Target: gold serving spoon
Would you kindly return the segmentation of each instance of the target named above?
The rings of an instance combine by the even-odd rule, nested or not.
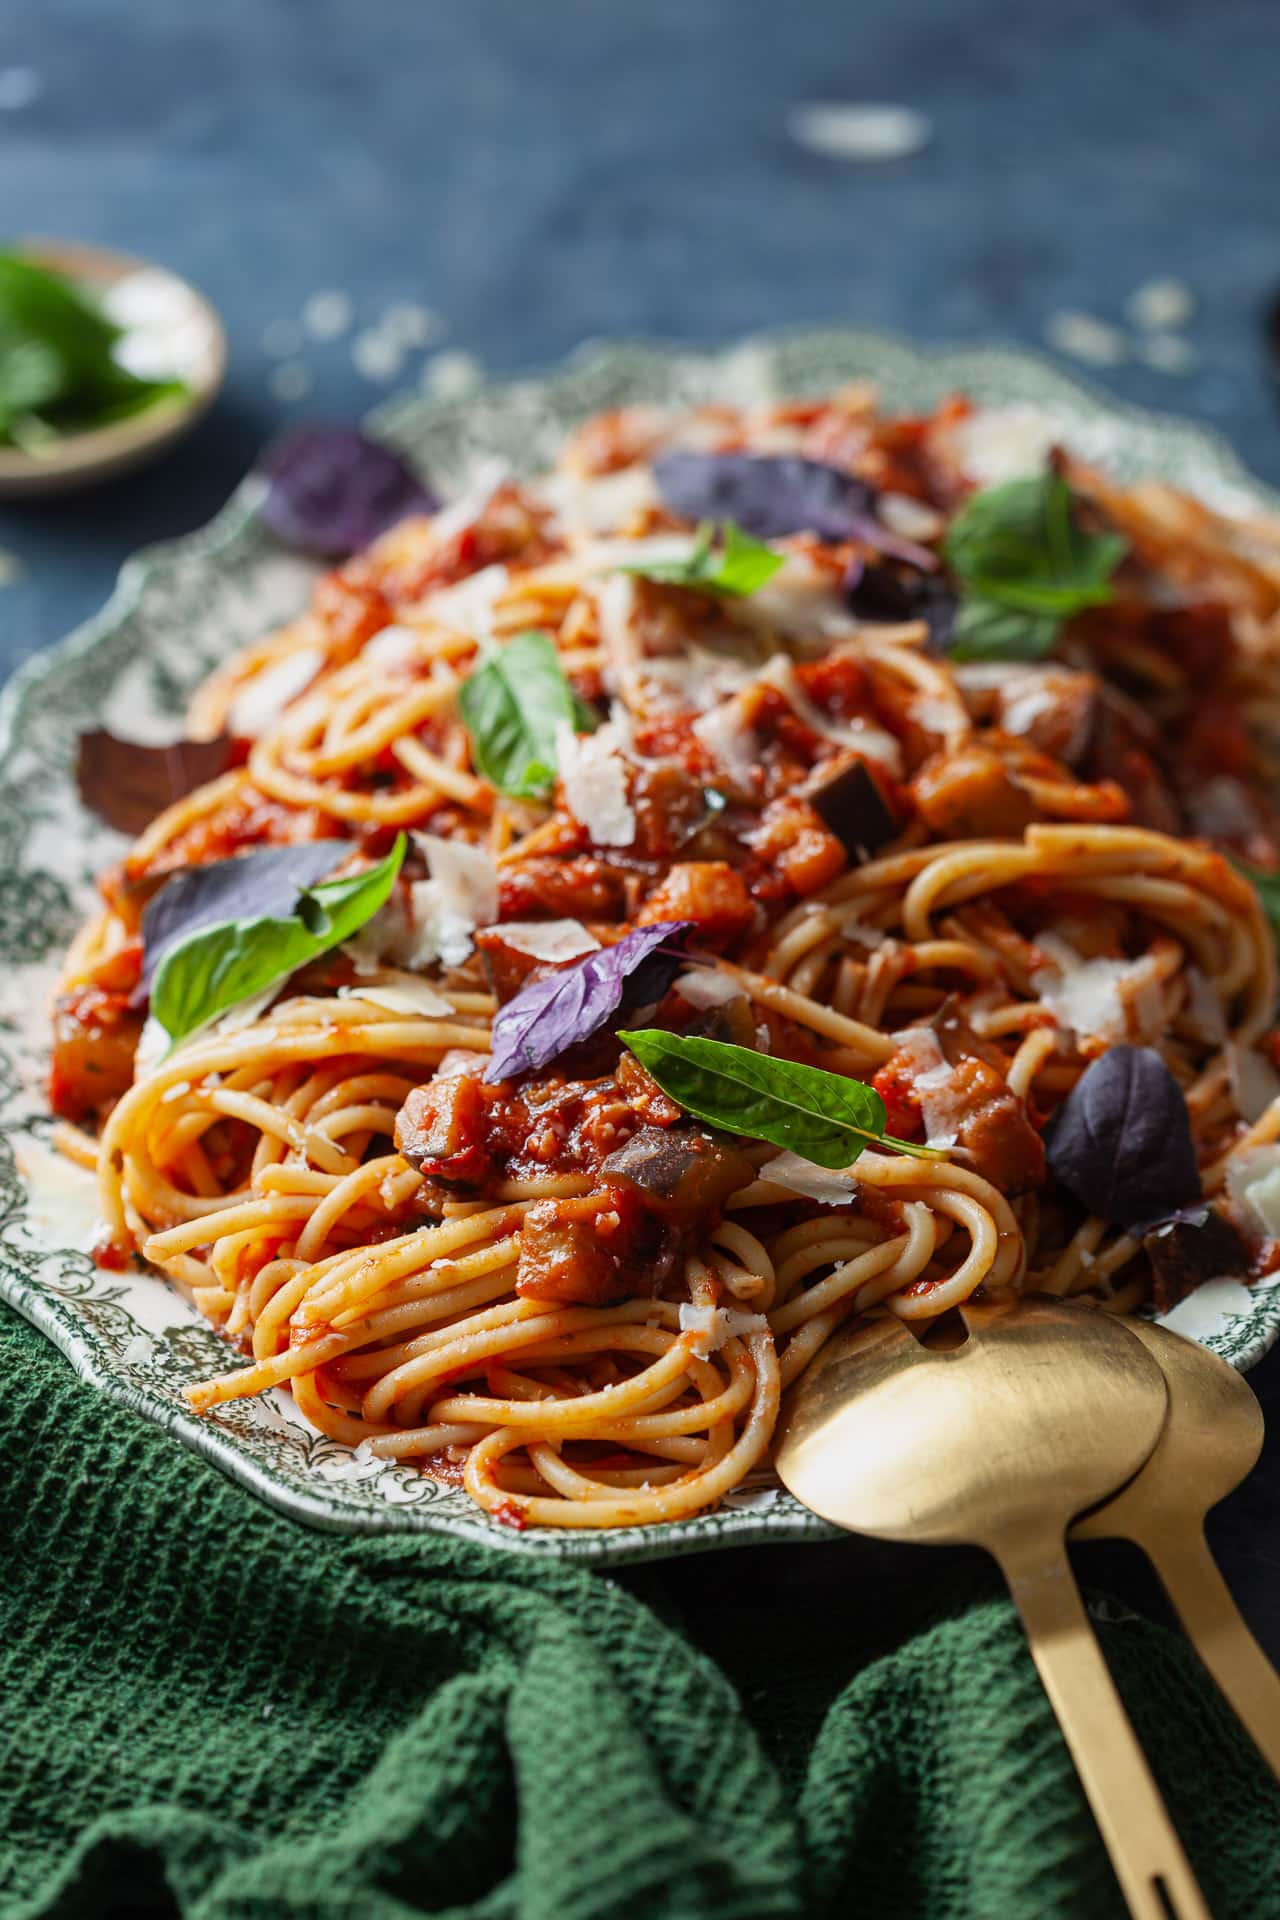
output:
[[[1256,1463],[1263,1442],[1264,1420],[1255,1395],[1242,1376],[1211,1351],[1157,1324],[1128,1320],[1124,1323],[1162,1367],[1169,1392],[1166,1422],[1153,1453],[1134,1479],[1102,1506],[1075,1522],[1070,1534],[1073,1541],[1124,1537],[1136,1543],[1152,1562],[1199,1655],[1273,1771],[1280,1777],[1280,1678],[1243,1620],[1203,1536],[1205,1513],[1239,1485]]]
[[[1063,1540],[1070,1521],[1135,1475],[1159,1440],[1168,1401],[1163,1373],[1144,1345],[1106,1314],[1030,1296],[1007,1307],[965,1307],[968,1340],[946,1351],[927,1348],[894,1318],[883,1318],[833,1338],[792,1390],[780,1430],[775,1466],[787,1488],[823,1518],[858,1532],[889,1539],[984,1546],[1000,1564],[1131,1912],[1138,1920],[1208,1920],[1207,1909],[1112,1681],[1071,1572]]]

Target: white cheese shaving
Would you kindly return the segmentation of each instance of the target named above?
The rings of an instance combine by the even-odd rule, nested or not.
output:
[[[823,1168],[791,1151],[785,1151],[762,1165],[757,1172],[759,1178],[827,1205],[846,1205],[852,1200],[855,1190],[854,1175]]]
[[[634,841],[637,827],[635,812],[628,799],[626,764],[622,757],[616,729],[610,722],[591,735],[579,736],[563,721],[557,729],[556,744],[560,775],[565,801],[572,815],[584,826],[597,846],[628,846]]]
[[[915,724],[931,734],[946,735],[956,732],[967,732],[969,724],[967,713],[958,705],[943,698],[931,696],[920,696],[913,701],[908,709],[908,716]]]
[[[727,653],[693,642],[677,654],[646,658],[644,662],[644,678],[686,711],[705,712],[746,687],[759,675],[760,663],[743,657],[742,651]]]
[[[237,694],[227,716],[227,730],[234,735],[256,739],[272,726],[291,702],[308,687],[325,665],[326,654],[315,648],[301,648],[293,651],[254,674]]]
[[[496,603],[510,584],[506,565],[494,563],[448,586],[433,590],[420,604],[419,611],[448,628],[479,638],[491,636]]]
[[[422,969],[437,958],[446,967],[460,966],[472,949],[472,935],[478,926],[493,923],[498,913],[498,880],[493,858],[487,850],[426,833],[416,833],[412,836],[425,855],[430,878],[410,886],[410,913],[415,943],[405,960],[412,970]]]
[[[895,774],[901,772],[901,754],[899,743],[891,734],[858,717],[838,722],[824,714],[810,698],[798,681],[793,662],[785,655],[775,654],[758,677],[780,691],[800,720],[814,732],[884,764]]]
[[[1229,1042],[1223,1049],[1234,1101],[1241,1117],[1250,1124],[1256,1122],[1280,1094],[1280,1076],[1267,1058],[1255,1048]]]
[[[1232,1156],[1228,1162],[1226,1178],[1227,1191],[1233,1200],[1240,1204],[1258,1229],[1272,1239],[1280,1239],[1280,1146],[1272,1142]]]
[[[1111,1042],[1149,1038],[1160,1023],[1164,1004],[1148,960],[1131,961],[1101,957],[1085,960],[1057,935],[1039,935],[1036,944],[1051,963],[1032,974],[1032,987],[1060,1027]]]
[[[828,572],[819,567],[809,555],[788,553],[782,567],[754,593],[733,603],[732,616],[735,622],[800,640],[851,637],[860,632],[860,623],[851,612]]]
[[[959,1127],[968,1112],[964,1099],[957,1096],[955,1070],[945,1058],[936,1034],[928,1027],[912,1027],[891,1035],[897,1048],[909,1056],[911,1071],[911,1087],[919,1102],[926,1131],[926,1142],[930,1147],[947,1148],[956,1145]]]
[[[583,475],[563,468],[547,475],[540,483],[541,496],[554,508],[562,529],[570,533],[587,534],[610,531],[658,503],[658,495],[650,468],[642,462],[607,474]]]
[[[992,486],[1042,469],[1054,445],[1062,441],[1065,422],[1040,408],[1017,404],[1006,408],[985,408],[956,423],[949,433],[967,476],[982,486]]]
[[[679,1309],[680,1333],[692,1336],[689,1342],[697,1356],[704,1358],[723,1347],[728,1339],[769,1331],[769,1321],[762,1315],[711,1306],[696,1306],[685,1302]]]
[[[421,656],[423,635],[412,628],[392,623],[368,639],[362,651],[361,659],[380,667],[397,667],[410,664]]]
[[[492,459],[482,462],[461,495],[433,517],[432,532],[435,545],[441,546],[469,529],[483,517],[494,495],[507,479],[507,468],[503,462]]]
[[[436,1068],[435,1078],[445,1078],[468,1074],[482,1074],[491,1061],[491,1054],[464,1048],[450,1048],[443,1054]]]
[[[885,929],[868,924],[861,919],[857,907],[840,912],[836,917],[839,934],[847,941],[869,948],[874,948],[883,944],[889,937]]]
[[[1220,1045],[1227,1039],[1227,1024],[1221,999],[1205,974],[1194,965],[1185,969],[1184,978],[1188,989],[1184,1018],[1198,1039],[1209,1045]]]
[[[491,930],[499,935],[504,945],[535,959],[548,962],[563,962],[599,949],[599,943],[579,920],[567,918],[541,922],[506,922]]]
[[[635,603],[635,580],[630,574],[614,571],[599,581],[594,590],[598,632],[607,664],[603,676],[610,691],[626,690],[642,662],[643,652],[634,621]]]
[[[875,509],[877,519],[891,532],[906,540],[919,543],[937,539],[944,530],[945,522],[942,515],[932,506],[911,496],[893,492],[885,492],[878,495]]]
[[[712,967],[697,967],[683,974],[675,981],[675,989],[690,1005],[703,1010],[725,1005],[744,996],[744,989],[733,977]]]
[[[427,982],[411,974],[399,973],[389,979],[358,987],[344,986],[337,991],[340,999],[358,998],[395,1013],[438,1018],[453,1015],[456,1010],[451,1002]]]
[[[720,767],[739,785],[750,787],[759,757],[759,749],[754,729],[747,721],[737,700],[731,699],[703,714],[694,723],[692,731]]]

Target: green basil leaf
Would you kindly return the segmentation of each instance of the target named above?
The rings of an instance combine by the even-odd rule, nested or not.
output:
[[[715,525],[709,521],[700,524],[693,545],[685,558],[626,565],[618,569],[664,584],[676,585],[709,594],[730,597],[747,597],[769,581],[785,563],[785,556],[750,536],[730,520],[720,525],[720,547],[714,547]]]
[[[957,610],[949,654],[955,660],[1032,660],[1044,658],[1051,652],[1060,629],[1059,618],[1030,612],[983,598],[965,597]]]
[[[35,450],[55,434],[82,430],[123,418],[165,397],[186,392],[181,382],[140,380],[116,361],[113,350],[122,333],[71,281],[19,255],[0,252],[0,436]]]
[[[401,866],[407,843],[402,832],[390,853],[372,868],[302,891],[293,914],[287,918],[265,917],[222,922],[199,930],[166,950],[152,984],[151,1011],[175,1044],[232,1006],[266,988],[350,937],[387,901]]]
[[[900,1151],[924,1157],[938,1157],[935,1150],[897,1141],[884,1134],[885,1106],[875,1088],[847,1077],[706,1038],[676,1035],[657,1028],[619,1032],[619,1036],[659,1086],[692,1115],[724,1130],[763,1140],[829,1168],[841,1169],[852,1163],[868,1143],[884,1141]]]
[[[1036,659],[1051,652],[1062,620],[1088,607],[1107,603],[1112,597],[1111,577],[1128,548],[1119,535],[1086,533],[1076,525],[1070,489],[1059,473],[1048,467],[1042,475],[1014,480],[974,495],[953,519],[943,544],[943,555],[965,589],[955,629],[954,656],[961,659]]]
[[[465,681],[459,695],[460,710],[471,739],[476,770],[504,794],[519,798],[543,798],[553,787],[557,767],[556,736],[561,724],[576,732],[594,730],[596,716],[576,698],[564,674],[554,642],[541,630],[526,630],[501,647],[492,649]]]
[[[1280,872],[1269,872],[1234,856],[1229,856],[1231,865],[1252,885],[1258,896],[1264,912],[1278,941],[1280,941]]]
[[[1011,481],[974,495],[953,519],[943,544],[943,554],[952,570],[972,593],[1034,612],[1064,616],[1112,598],[1111,577],[1128,548],[1120,536],[1089,534],[1076,525],[1070,488],[1060,474],[1048,467],[1041,475]]]

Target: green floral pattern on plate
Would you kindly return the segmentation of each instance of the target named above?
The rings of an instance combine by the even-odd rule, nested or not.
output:
[[[172,738],[187,694],[216,662],[302,607],[315,569],[274,545],[256,517],[260,484],[251,477],[206,530],[144,551],[127,564],[111,602],[95,619],[14,676],[0,701],[0,1295],[45,1331],[86,1379],[159,1424],[282,1511],[333,1531],[442,1529],[530,1553],[618,1563],[754,1542],[823,1538],[830,1531],[772,1486],[742,1491],[714,1513],[664,1528],[602,1534],[513,1532],[491,1524],[463,1494],[409,1468],[365,1461],[301,1425],[283,1393],[194,1418],[181,1397],[185,1384],[229,1365],[228,1348],[159,1278],[141,1271],[109,1274],[94,1267],[92,1180],[56,1162],[41,1094],[47,1039],[45,1009],[63,945],[92,903],[92,873],[120,853],[120,839],[84,816],[71,775],[78,731],[103,720],[134,738]],[[930,350],[848,331],[758,338],[713,351],[621,344],[587,347],[561,369],[444,401],[409,395],[382,408],[372,424],[416,458],[447,495],[496,455],[520,473],[548,464],[567,428],[598,409],[635,402],[681,406],[714,398],[745,403],[872,379],[891,409],[923,409],[956,390],[1051,421],[1073,448],[1126,479],[1159,474],[1231,512],[1280,505],[1246,474],[1225,445],[1203,429],[1107,401],[1030,355],[1005,349]],[[1177,1323],[1242,1368],[1258,1360],[1280,1333],[1280,1289],[1251,1291],[1220,1281],[1181,1308]]]

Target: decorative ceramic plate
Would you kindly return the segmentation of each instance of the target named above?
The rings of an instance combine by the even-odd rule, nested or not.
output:
[[[183,1386],[227,1365],[229,1353],[212,1329],[155,1274],[100,1272],[87,1254],[95,1231],[93,1181],[53,1155],[43,1100],[48,998],[63,947],[92,900],[92,874],[121,852],[120,840],[83,813],[71,777],[78,731],[104,721],[132,737],[173,738],[189,691],[219,660],[303,606],[315,569],[278,548],[256,517],[261,484],[250,478],[209,528],[134,557],[104,612],[13,678],[0,703],[0,1295],[49,1335],[85,1379],[157,1423],[283,1512],[336,1531],[442,1530],[522,1552],[618,1562],[748,1543],[824,1537],[830,1530],[772,1486],[741,1490],[714,1513],[664,1527],[599,1533],[506,1530],[481,1515],[465,1495],[408,1466],[360,1461],[345,1448],[303,1426],[286,1395],[229,1404],[200,1419],[186,1409]],[[590,347],[554,374],[484,387],[465,398],[431,401],[415,395],[387,405],[373,424],[417,459],[447,496],[481,460],[498,456],[514,470],[532,472],[550,462],[566,429],[597,409],[637,401],[683,406],[712,399],[741,402],[816,392],[859,378],[874,380],[890,410],[922,409],[960,388],[988,406],[1017,410],[1014,423],[1042,446],[1046,429],[1124,480],[1158,474],[1230,512],[1280,506],[1206,430],[1106,401],[1031,356],[1010,351],[913,349],[872,335],[832,332],[785,336],[708,352],[629,345]],[[1242,1368],[1258,1360],[1280,1333],[1280,1289],[1215,1281],[1181,1304],[1170,1319]]]

